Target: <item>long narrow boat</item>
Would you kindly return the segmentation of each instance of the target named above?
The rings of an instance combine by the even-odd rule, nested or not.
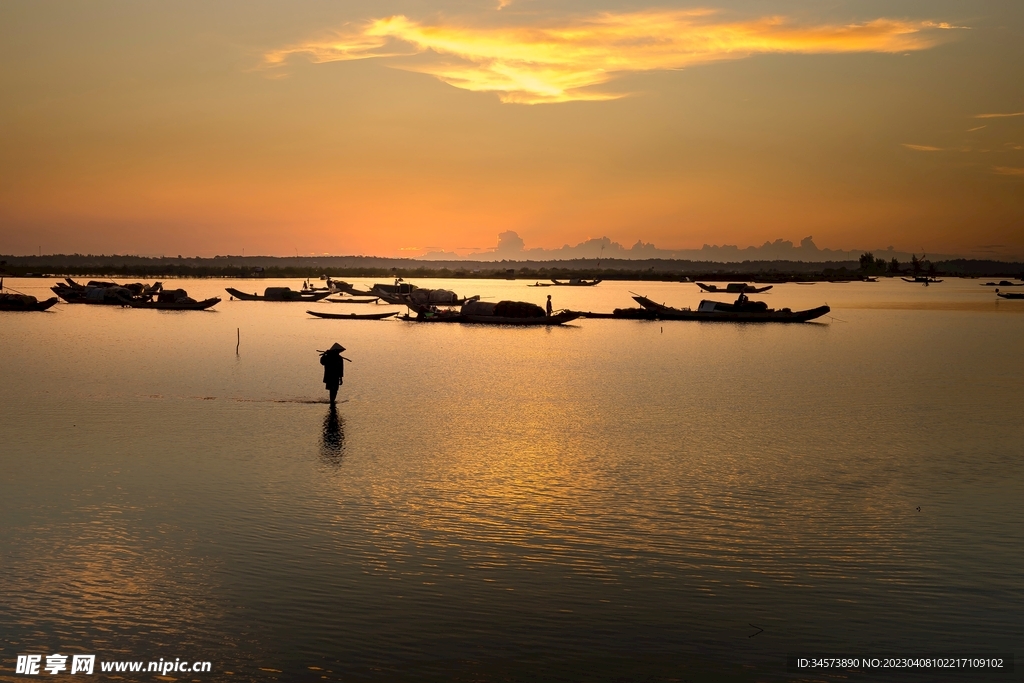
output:
[[[205,310],[215,305],[222,300],[218,297],[214,297],[201,301],[133,301],[129,305],[133,308],[163,310],[180,311],[201,310]]]
[[[726,287],[722,288],[716,285],[710,285],[700,282],[696,282],[697,286],[705,292],[714,293],[760,293],[772,289],[773,285],[768,285],[760,288],[755,286],[744,283],[729,283]]]
[[[981,285],[982,286],[1009,287],[1019,287],[1024,286],[1024,283],[1014,283],[1006,280],[1002,280],[998,283],[992,282],[988,282]]]
[[[379,301],[379,296],[367,299],[346,298],[338,299],[326,299],[326,303],[341,304],[370,304]]]
[[[57,297],[52,297],[43,301],[39,301],[35,296],[27,295],[8,293],[0,293],[0,311],[46,311],[60,301]]]
[[[315,317],[325,319],[343,319],[350,320],[354,319],[371,320],[381,320],[398,314],[398,311],[387,312],[383,313],[363,314],[358,314],[354,313],[348,314],[318,312],[307,309],[307,313]]]
[[[923,284],[940,283],[944,281],[937,279],[933,277],[922,276],[918,276],[911,279],[911,278],[902,277],[901,279],[906,282]]]
[[[575,278],[564,281],[552,278],[551,281],[554,286],[594,286],[603,281],[599,278],[590,280]]]
[[[997,288],[996,292],[997,296],[1006,299],[1024,299],[1024,292],[1007,292],[1009,293],[1000,292]]]
[[[732,304],[703,300],[696,310],[674,308],[659,304],[643,296],[633,296],[634,300],[644,308],[655,312],[659,320],[678,320],[764,323],[769,322],[789,323],[804,322],[818,318],[830,312],[830,307],[826,305],[801,311],[792,311],[786,307],[780,310],[769,309],[763,302],[739,302]]]
[[[523,318],[482,315],[463,315],[455,311],[425,316],[413,316],[409,315],[403,316],[402,320],[415,322],[438,323],[455,323],[512,326],[552,326],[564,324],[583,316],[580,312],[567,311],[550,316]]]
[[[245,293],[233,288],[226,288],[227,292],[237,299],[245,301],[304,302],[315,302],[330,296],[332,292],[326,291],[309,292],[305,293],[293,290],[287,287],[267,287],[263,295]]]

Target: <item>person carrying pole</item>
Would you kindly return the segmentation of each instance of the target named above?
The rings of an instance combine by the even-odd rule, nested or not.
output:
[[[340,355],[346,348],[336,342],[326,351],[321,352],[320,360],[320,364],[324,366],[323,382],[329,393],[331,406],[335,404],[339,386],[343,383],[344,367],[344,361],[352,361]]]

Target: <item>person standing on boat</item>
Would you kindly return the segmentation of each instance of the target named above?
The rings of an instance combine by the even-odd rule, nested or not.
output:
[[[335,404],[339,386],[343,383],[344,367],[344,361],[350,360],[340,355],[346,349],[338,343],[334,343],[327,351],[321,352],[320,362],[324,367],[323,381],[329,393],[331,406]]]
[[[547,295],[546,310],[546,315],[550,318],[552,315],[553,310],[552,305],[551,295]]]

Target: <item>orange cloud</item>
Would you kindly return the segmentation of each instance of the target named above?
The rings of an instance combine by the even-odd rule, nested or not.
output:
[[[1020,176],[1024,176],[1024,168],[1014,167],[994,167],[993,172],[1001,175]]]
[[[1024,112],[1015,112],[1013,113],[992,113],[975,115],[974,118],[980,119],[999,118],[1004,118],[1024,116]]]
[[[711,10],[681,11],[651,11],[621,14],[605,13],[590,18],[543,26],[479,27],[440,24],[426,25],[399,15],[376,20],[357,30],[339,32],[333,39],[308,42],[266,53],[265,62],[269,67],[284,63],[291,55],[303,54],[316,63],[371,58],[420,55],[428,52],[453,62],[422,60],[400,64],[399,68],[429,74],[455,87],[478,92],[495,92],[503,102],[531,104],[620,98],[624,94],[594,91],[589,88],[607,83],[618,74],[683,68],[688,66],[769,53],[816,54],[867,52],[902,52],[927,49],[938,43],[935,30],[955,28],[947,24],[880,19],[860,24],[805,26],[795,25],[778,16],[742,21],[723,21]],[[388,50],[389,46],[404,46],[404,51]]]
[[[938,147],[923,145],[918,145],[906,143],[900,143],[905,147],[912,150],[917,151],[930,152],[939,151],[943,151],[943,149]]]

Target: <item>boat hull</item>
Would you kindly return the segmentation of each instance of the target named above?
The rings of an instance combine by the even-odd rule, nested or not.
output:
[[[133,308],[178,311],[205,310],[210,308],[221,301],[218,296],[201,301],[184,303],[151,301],[147,302],[134,302],[129,305]]]
[[[381,313],[365,314],[358,314],[354,313],[348,314],[319,312],[307,310],[307,313],[315,317],[324,319],[367,320],[379,320],[391,317],[397,315],[397,311]]]
[[[58,297],[51,297],[51,298],[31,304],[20,305],[10,302],[0,301],[0,311],[43,311],[47,310],[59,302]]]
[[[254,294],[249,294],[233,288],[226,288],[227,292],[236,298],[243,301],[260,301],[283,302],[314,302],[322,300],[331,295],[330,291],[309,293],[294,292],[297,296],[294,297],[268,298],[266,296]]]

